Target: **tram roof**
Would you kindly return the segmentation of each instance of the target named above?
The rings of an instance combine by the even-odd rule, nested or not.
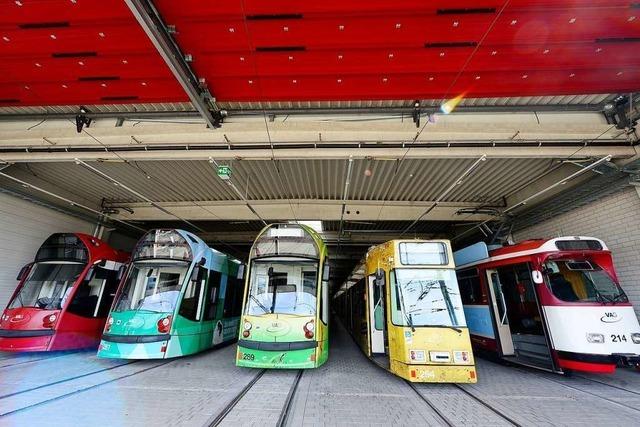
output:
[[[609,251],[608,247],[601,239],[585,236],[563,236],[551,239],[532,239],[523,241],[513,245],[505,246],[489,250],[485,244],[481,242],[459,250],[454,253],[454,257],[458,268],[468,267],[482,263],[536,254],[540,253],[566,251],[579,250],[592,250]],[[596,242],[600,247],[581,247],[570,248],[571,244],[577,242]],[[481,246],[483,244],[487,255],[481,256],[482,252]],[[475,248],[475,256],[465,252]],[[565,248],[562,248],[564,242],[567,244]]]

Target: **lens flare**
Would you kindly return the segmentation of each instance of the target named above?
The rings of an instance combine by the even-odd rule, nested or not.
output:
[[[462,100],[464,98],[465,94],[466,93],[461,93],[455,97],[448,100],[442,104],[441,104],[440,108],[441,112],[445,114],[449,114],[454,111],[454,110]]]

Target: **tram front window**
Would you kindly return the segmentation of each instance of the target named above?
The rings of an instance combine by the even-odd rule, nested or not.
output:
[[[9,306],[10,309],[24,307],[28,307],[51,310],[58,310],[64,305],[76,281],[86,265],[81,263],[61,262],[43,262],[34,264],[32,268],[29,276]]]
[[[121,292],[119,294],[114,308],[114,312],[120,312],[133,310],[137,311],[160,312],[169,312],[173,311],[178,300],[182,284],[185,278],[189,265],[185,262],[168,262],[164,263],[148,262],[135,262],[131,268]]]
[[[315,315],[316,311],[317,277],[318,263],[310,261],[254,261],[251,266],[250,288],[245,313],[249,315],[260,315],[269,313],[286,314],[304,316]]]
[[[544,262],[544,272],[548,285],[555,296],[564,302],[596,302],[605,303],[628,302],[627,296],[619,286],[604,270],[593,261],[581,260],[556,260]]]
[[[391,275],[391,287],[392,321],[394,325],[415,327],[424,326],[466,327],[461,300],[454,270],[448,269],[402,269],[392,270]]]

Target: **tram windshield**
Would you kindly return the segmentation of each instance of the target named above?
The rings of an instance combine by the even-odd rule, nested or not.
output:
[[[82,263],[66,262],[41,262],[33,265],[30,273],[20,290],[10,304],[9,308],[13,308],[28,307],[41,309],[54,310],[61,309],[72,290],[74,285],[86,265]]]
[[[391,273],[391,288],[392,320],[395,325],[416,327],[423,326],[466,327],[462,304],[454,270],[450,269],[394,269]]]
[[[158,312],[173,312],[179,297],[180,291],[190,264],[186,262],[176,261],[153,262],[146,261],[144,262],[134,262],[130,270],[124,285],[116,300],[113,311],[120,312],[133,310],[137,311]]]
[[[556,260],[544,262],[544,271],[548,284],[552,292],[556,297],[565,302],[596,302],[605,303],[628,302],[628,298],[624,292],[602,268],[593,261],[581,260]]]
[[[252,315],[260,315],[268,313],[288,314],[303,316],[315,315],[316,311],[317,279],[318,263],[314,261],[290,260],[264,261],[252,261],[251,269],[250,286],[245,314]]]

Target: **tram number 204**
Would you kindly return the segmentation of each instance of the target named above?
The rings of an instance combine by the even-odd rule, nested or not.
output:
[[[612,342],[627,342],[627,339],[625,335],[620,335],[612,334],[611,337]]]
[[[242,357],[244,361],[245,360],[254,361],[255,359],[255,355],[253,354],[247,353],[243,353]]]

